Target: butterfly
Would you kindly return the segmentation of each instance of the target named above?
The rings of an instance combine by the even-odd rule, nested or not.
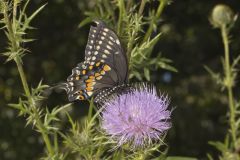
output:
[[[105,23],[101,21],[94,21],[95,25],[90,27],[88,39],[85,51],[85,58],[83,62],[79,63],[76,67],[72,69],[72,74],[67,78],[67,82],[65,84],[65,88],[67,92],[69,101],[82,100],[91,99],[89,98],[94,97],[94,102],[99,103],[105,98],[109,96],[116,91],[127,86],[128,76],[128,63],[126,54],[122,46],[118,37],[114,31],[105,25]]]

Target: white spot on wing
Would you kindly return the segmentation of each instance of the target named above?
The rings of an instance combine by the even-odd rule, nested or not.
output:
[[[78,70],[76,70],[76,74],[79,75],[80,75],[80,71]]]
[[[106,54],[110,54],[110,53],[108,50],[104,50],[105,55]]]
[[[116,42],[119,46],[120,44],[120,42],[117,38]]]
[[[104,53],[102,56],[103,58],[107,58],[107,57]]]
[[[105,46],[109,49],[112,49],[109,45]]]
[[[94,56],[93,55],[92,60],[96,60],[96,57]]]
[[[114,38],[112,36],[108,37],[113,41],[114,41]]]
[[[104,31],[107,32],[110,30],[108,28],[104,28]]]

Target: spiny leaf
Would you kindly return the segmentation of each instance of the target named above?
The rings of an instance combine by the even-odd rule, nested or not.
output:
[[[227,148],[226,144],[223,143],[218,141],[216,142],[210,141],[209,144],[217,148],[219,151],[224,152],[228,151],[228,146]]]
[[[212,77],[214,80],[214,81],[218,82],[216,83],[222,85],[223,83],[223,81],[219,73],[216,73],[209,68],[208,66],[204,66],[204,67]]]
[[[79,23],[78,28],[81,28],[87,24],[91,22],[92,22],[93,19],[90,17],[85,18],[83,21],[82,21]]]
[[[150,72],[148,68],[144,68],[144,75],[148,82],[149,80],[150,82]]]
[[[40,7],[28,18],[28,22],[32,22],[31,21],[43,8],[47,5],[47,3],[45,4]]]

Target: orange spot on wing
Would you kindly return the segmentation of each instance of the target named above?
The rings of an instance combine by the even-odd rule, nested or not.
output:
[[[90,67],[89,65],[89,69],[92,70],[93,68],[92,64]]]
[[[88,82],[93,82],[95,80],[93,79],[88,79],[84,82],[90,83]]]
[[[99,73],[95,73],[96,78],[97,77],[101,75]]]
[[[87,86],[86,91],[92,91],[93,89],[93,87],[88,87]]]
[[[90,82],[91,83],[87,83],[87,87],[90,87],[94,85]]]
[[[89,82],[91,83],[87,83],[87,87],[91,87],[95,85],[97,83],[95,82]]]
[[[82,70],[82,74],[85,75],[86,74],[86,70]]]
[[[78,76],[77,75],[76,80],[79,80],[80,78],[80,76]]]
[[[99,76],[95,78],[98,80],[102,79],[102,76]]]
[[[85,99],[84,96],[80,95],[78,97],[79,100],[84,100]]]
[[[95,79],[95,76],[89,76],[89,79]]]
[[[103,71],[99,72],[103,75],[105,74],[105,71]]]
[[[101,62],[98,62],[97,61],[96,66],[99,66]]]
[[[104,71],[108,71],[111,70],[111,67],[107,65],[104,65],[103,69]]]

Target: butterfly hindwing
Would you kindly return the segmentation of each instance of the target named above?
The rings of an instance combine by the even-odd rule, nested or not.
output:
[[[97,26],[91,26],[85,51],[85,61],[77,65],[72,71],[72,75],[69,76],[67,80],[67,89],[68,97],[70,101],[87,99],[96,94],[100,91],[105,88],[109,88],[117,85],[125,83],[127,79],[127,74],[128,70],[127,59],[119,40],[117,36],[110,28],[106,27],[104,23],[100,21],[96,21]]]

